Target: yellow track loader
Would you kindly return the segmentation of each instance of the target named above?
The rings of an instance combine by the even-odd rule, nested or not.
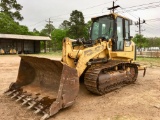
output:
[[[84,83],[87,90],[98,95],[102,95],[106,93],[115,89],[120,86],[133,83],[137,80],[138,70],[139,65],[134,62],[136,58],[135,52],[136,48],[134,43],[131,39],[130,34],[130,20],[124,17],[114,13],[111,14],[92,18],[92,24],[90,32],[90,40],[78,39],[76,40],[68,38],[64,38],[63,43],[62,57],[61,61],[52,60],[45,58],[41,58],[29,56],[21,56],[20,55],[21,59],[18,76],[16,82],[12,83],[9,88],[5,93],[7,95],[19,102],[21,101],[22,105],[28,106],[28,109],[34,109],[36,113],[42,113],[45,115],[40,119],[44,120],[47,119],[57,113],[59,110],[70,106],[74,103],[79,91],[79,79],[83,74]]]

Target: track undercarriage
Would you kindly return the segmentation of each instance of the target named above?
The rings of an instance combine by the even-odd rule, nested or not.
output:
[[[17,102],[21,102],[21,106],[22,105],[28,106],[27,109],[34,109],[36,114],[42,112],[43,116],[41,120],[49,119],[48,118],[58,112],[61,108],[65,108],[73,104],[75,99],[74,99],[78,92],[79,81],[76,75],[76,71],[64,65],[62,66],[60,62],[53,61],[45,59],[40,58],[26,57],[22,57],[19,73],[18,77],[16,82],[12,84],[9,88],[5,93]],[[135,83],[138,73],[138,69],[137,64],[119,61],[113,61],[113,60],[106,63],[91,65],[86,72],[84,78],[84,82],[88,90],[96,94],[101,95],[113,90],[122,85],[131,83]],[[59,69],[57,68],[61,68],[62,74],[61,80],[56,79],[57,76],[60,76],[61,72],[57,72],[57,74],[48,74],[50,73]],[[50,61],[50,66],[48,66],[49,70],[43,69],[42,61],[44,65],[46,61],[48,65]],[[34,59],[37,59],[38,63],[33,62]],[[22,72],[27,68],[28,68],[27,72]],[[26,58],[28,62],[26,64]]]
[[[126,84],[134,83],[136,81],[138,74],[138,69],[137,64],[130,63],[126,62],[118,61],[108,61],[107,63],[103,64],[99,64],[93,65],[89,68],[85,74],[84,81],[84,83],[87,89],[93,93],[100,95],[102,95],[115,89]]]

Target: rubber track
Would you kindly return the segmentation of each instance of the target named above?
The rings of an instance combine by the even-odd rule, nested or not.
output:
[[[113,61],[109,61],[105,64],[101,64],[93,65],[86,71],[84,79],[84,83],[86,87],[90,92],[100,95],[102,95],[115,89],[117,89],[117,87],[121,87],[120,86],[125,84],[123,83],[127,84],[134,83],[136,80],[138,73],[138,71],[137,64],[130,63],[126,62],[119,61],[115,61],[111,60]],[[108,69],[108,70],[113,68],[118,65],[118,66],[123,65],[130,67],[134,67],[135,69],[135,73],[136,73],[133,79],[131,80],[133,81],[126,81],[128,82],[124,81],[118,82],[114,84],[110,85],[105,88],[105,90],[99,89],[98,84],[98,77],[100,72],[105,69],[105,70]]]

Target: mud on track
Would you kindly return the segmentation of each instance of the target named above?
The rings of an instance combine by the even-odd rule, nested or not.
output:
[[[119,89],[109,93],[103,96],[97,96],[88,92],[82,82],[79,93],[75,104],[72,106],[61,111],[49,120],[55,120],[53,119],[60,120],[160,120],[160,67],[154,67],[148,68],[146,76],[143,79],[141,71],[139,74],[139,76],[135,84],[130,85]],[[31,110],[27,110],[25,106],[21,108],[20,104],[15,102],[2,94],[8,87],[10,83],[15,81],[17,76],[20,59],[18,56],[5,56],[1,55],[0,58],[0,120],[37,120],[41,117],[36,115]],[[48,56],[49,58],[53,58],[52,56]],[[54,59],[60,59],[59,57]]]

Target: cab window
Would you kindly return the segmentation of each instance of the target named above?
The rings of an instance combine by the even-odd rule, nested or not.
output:
[[[103,38],[108,39],[112,38],[113,32],[113,18],[110,16],[103,16],[105,17],[101,17],[99,18],[94,20],[92,26],[91,35],[91,39],[94,40],[95,40],[100,37],[105,37]]]
[[[123,43],[124,45],[123,36],[123,19],[119,17],[117,19],[117,38],[118,36],[117,43],[117,50],[123,50]]]
[[[125,20],[125,40],[129,40],[129,21],[127,20]]]

